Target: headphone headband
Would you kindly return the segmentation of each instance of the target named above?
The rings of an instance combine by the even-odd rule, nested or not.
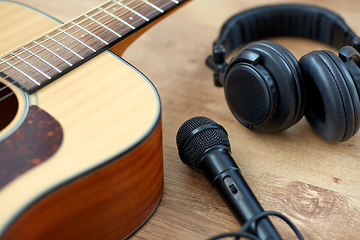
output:
[[[206,59],[206,65],[214,71],[214,82],[216,86],[222,86],[223,82],[223,75],[227,66],[225,60],[230,54],[234,50],[242,44],[264,38],[279,36],[292,36],[309,38],[326,44],[339,50],[346,45],[354,47],[358,51],[360,51],[360,38],[350,29],[342,18],[333,12],[323,8],[308,5],[288,4],[280,4],[260,7],[248,10],[235,15],[228,20],[226,22],[221,29],[219,37],[214,43],[213,50],[213,54]]]
[[[214,45],[222,45],[226,48],[225,58],[237,47],[245,43],[263,38],[278,36],[290,36],[303,37],[315,40],[336,48],[337,50],[346,45],[353,46],[356,50],[360,51],[360,43],[355,33],[349,28],[341,17],[333,12],[323,8],[305,5],[299,5],[286,4],[282,5],[274,5],[261,7],[248,10],[234,16],[227,21],[223,26],[220,33],[219,38],[215,41]]]
[[[214,43],[213,54],[206,59],[206,64],[214,73],[214,82],[216,86],[224,86],[224,91],[229,108],[237,120],[247,128],[268,132],[276,132],[284,130],[295,124],[305,115],[308,121],[316,133],[322,138],[330,142],[347,141],[359,130],[360,122],[360,97],[359,93],[360,79],[360,39],[346,24],[340,16],[328,10],[318,7],[303,5],[286,5],[265,6],[249,10],[233,16],[222,27],[219,37]],[[313,51],[305,55],[298,61],[291,52],[282,46],[272,41],[256,41],[273,36],[292,36],[306,38],[321,42],[339,50],[338,55],[330,51],[324,50]],[[225,59],[241,45],[242,49],[227,63]]]

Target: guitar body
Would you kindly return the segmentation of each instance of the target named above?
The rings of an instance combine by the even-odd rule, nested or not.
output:
[[[29,96],[13,86],[15,111],[3,126],[0,132],[0,179],[4,178],[0,187],[0,240],[21,239],[121,239],[127,237],[144,223],[152,214],[160,202],[163,186],[163,166],[160,100],[154,86],[137,70],[120,58],[109,51],[105,51]],[[1,55],[59,26],[59,23],[45,15],[24,6],[12,2],[0,1],[0,51]],[[24,170],[11,170],[12,163],[19,165]],[[47,123],[51,130],[44,130]],[[6,86],[6,81],[2,78],[1,83]],[[7,115],[1,112],[0,117]],[[24,141],[30,136],[30,141]]]

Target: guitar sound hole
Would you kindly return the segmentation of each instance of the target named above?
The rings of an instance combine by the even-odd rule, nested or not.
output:
[[[0,131],[6,127],[14,118],[18,110],[18,106],[19,104],[16,96],[11,89],[5,86],[4,84],[0,83],[0,99],[4,98],[4,99],[0,101]]]

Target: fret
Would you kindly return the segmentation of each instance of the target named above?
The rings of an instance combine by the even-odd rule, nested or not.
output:
[[[152,3],[161,9],[165,11],[166,10],[169,8],[173,7],[174,6],[174,2],[169,0],[150,0]]]
[[[26,65],[31,67],[39,73],[44,76],[48,79],[51,79],[51,77],[47,75],[47,74],[43,72],[38,68],[33,65],[35,64],[30,64],[26,59],[22,58],[17,54],[13,53],[10,54],[17,58],[22,62],[26,64]]]
[[[120,37],[122,36],[110,28],[100,22],[93,18],[85,14],[84,16],[90,19],[95,22],[101,26],[102,26],[108,30],[109,31],[113,33],[119,37]]]
[[[60,59],[68,65],[71,66],[73,66],[73,64],[72,64],[65,59],[63,58],[59,55],[51,50],[52,49],[47,48],[40,43],[36,42],[38,41],[33,41],[34,43],[41,47],[45,49],[55,56]]]
[[[97,51],[85,43],[81,41],[77,38],[63,30],[59,28],[57,29],[59,30],[63,33],[70,37],[81,44],[82,45],[86,47],[92,51],[95,52]]]
[[[98,21],[93,24],[94,25],[98,25],[98,27],[97,28],[93,28],[93,32],[95,30],[97,35],[101,37],[104,41],[111,42],[117,39],[119,39],[119,35],[122,36],[127,33],[131,31],[134,27],[129,27],[128,25],[130,24],[124,24],[125,21],[121,19],[123,21],[118,21],[120,15],[124,13],[122,12],[117,10],[117,8],[114,9],[113,4],[108,6],[106,5],[102,8],[103,10],[105,6],[108,9],[113,9],[113,11],[112,15],[117,16],[115,15],[119,15],[115,18],[103,11],[98,8],[88,13],[87,16],[93,16],[92,19]],[[125,8],[121,10],[128,12]],[[113,32],[117,33],[116,34],[116,35],[111,33]],[[109,29],[113,30],[111,32],[107,29]],[[103,30],[102,32],[99,30]]]
[[[11,53],[5,58],[9,59],[7,61],[13,65],[15,65],[20,69],[27,73],[28,75],[33,76],[34,79],[41,78],[45,76],[48,80],[55,72],[55,74],[59,73],[60,69],[54,65],[58,63],[56,60],[53,65],[51,62],[56,59],[47,53],[41,48],[33,43],[31,43],[23,46]],[[40,75],[35,76],[37,72]],[[9,72],[6,73],[9,74]]]
[[[120,18],[116,16],[112,13],[111,13],[105,9],[104,9],[101,7],[97,8],[99,9],[115,19],[119,21],[124,24],[133,29],[135,29],[135,27],[125,21]]]
[[[148,19],[151,19],[155,17],[160,14],[162,13],[160,12],[163,11],[164,13],[164,10],[161,5],[164,5],[164,1],[162,0],[156,0],[158,1],[152,0],[138,0],[132,1],[130,0],[130,2],[127,6],[131,8],[135,11]],[[170,2],[167,0],[167,3],[174,5],[174,3]],[[152,4],[154,6],[152,6],[148,4]],[[159,8],[161,11],[157,10]]]
[[[20,73],[27,78],[37,85],[40,86],[41,84],[30,76],[28,75],[20,69],[15,66],[11,64],[7,61],[6,61],[2,58],[0,58],[1,61],[4,61],[2,62],[8,65],[12,68],[16,70],[17,73]],[[1,71],[4,73],[7,75],[9,75],[5,73],[5,71]]]
[[[5,78],[9,81],[15,81],[21,85],[26,86],[40,86],[43,81],[49,81],[49,75],[40,70],[40,68],[49,69],[54,70],[46,65],[34,56],[25,51],[21,47],[13,52],[6,55],[1,58],[2,62],[0,65],[1,72],[4,74]]]
[[[76,56],[81,59],[85,59],[84,58],[74,51],[68,47],[63,44],[52,37],[48,35],[46,35],[44,36],[52,40],[63,47],[64,48],[71,52],[72,53]]]
[[[144,2],[158,11],[162,13],[165,11],[159,8],[155,5],[145,0],[141,0]]]
[[[90,34],[78,25],[80,24],[84,24],[84,27],[91,31],[93,31],[89,28],[96,25],[86,26],[93,23],[92,21],[84,17],[85,22],[81,22],[77,25],[73,25],[75,24],[71,22],[66,23],[60,28],[68,34],[62,33],[54,37],[59,41],[60,41],[65,45],[69,47],[80,55],[84,58],[96,52],[100,47],[105,46],[105,44]]]
[[[99,40],[105,44],[108,45],[109,43],[104,40],[96,35],[96,34],[93,33],[80,25],[72,21],[71,23],[75,25],[91,35]]]
[[[85,37],[78,36],[77,32],[72,32],[77,29],[71,23],[67,23],[60,28],[56,29],[49,33],[45,36],[43,41],[45,41],[43,45],[47,46],[49,48],[54,52],[61,56],[69,62],[73,64],[80,60],[82,60],[89,55],[94,53],[95,48],[86,42],[89,38],[93,38],[84,31]],[[74,38],[80,39],[78,41],[74,39]],[[89,47],[85,46],[84,44],[88,45]],[[51,39],[47,38],[51,36]],[[89,49],[92,48],[93,50]]]
[[[107,49],[107,46],[124,37],[132,31],[138,28],[174,7],[186,0],[108,0],[107,2],[83,15],[40,37],[3,56],[0,57],[0,75],[11,84],[18,85],[21,89],[25,89],[32,93],[57,78],[82,62],[89,57],[98,52]]]
[[[118,2],[115,0],[112,1],[120,5],[124,8],[125,8],[135,14],[147,21],[148,21],[150,20],[136,11],[130,8],[126,5],[125,5],[120,2]]]
[[[40,56],[28,49],[24,46],[24,47],[21,48],[33,55],[39,59],[40,59],[46,63],[46,64],[50,66],[54,69],[59,73],[63,72],[62,71],[56,67],[46,60],[41,58]]]
[[[120,20],[117,25],[113,26],[112,29],[117,30],[115,31],[122,35],[126,35],[125,34],[146,22],[144,19],[130,11],[118,4],[114,4],[113,0],[109,2],[100,7],[103,9],[107,9],[107,12],[111,12],[112,15],[108,15],[108,17],[114,16],[118,17],[117,18],[113,20]],[[132,29],[129,29],[129,25],[130,27]],[[104,14],[106,13],[105,11]]]

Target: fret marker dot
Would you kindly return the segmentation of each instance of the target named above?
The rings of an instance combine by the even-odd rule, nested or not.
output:
[[[114,7],[113,6],[113,10],[116,10],[118,8]]]
[[[59,48],[55,49],[58,51],[61,49]]]
[[[132,15],[130,18],[129,16],[129,20],[133,20],[133,19]]]

